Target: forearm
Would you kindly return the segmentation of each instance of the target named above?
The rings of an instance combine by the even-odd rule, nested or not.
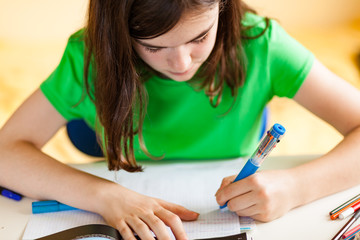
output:
[[[293,194],[296,200],[294,205],[294,207],[305,204],[314,200],[346,189],[356,185],[360,183],[359,173],[360,171],[360,163],[359,159],[360,153],[360,128],[356,128],[347,135],[344,138],[337,146],[328,153],[313,161],[289,170],[294,179],[294,190]]]
[[[32,144],[28,142],[17,142],[10,144],[2,144],[0,148],[1,155],[0,160],[0,185],[21,193],[29,197],[36,199],[54,199],[78,208],[95,212],[100,212],[96,203],[101,202],[102,198],[109,187],[114,185],[114,183],[74,169],[54,159],[43,153]]]

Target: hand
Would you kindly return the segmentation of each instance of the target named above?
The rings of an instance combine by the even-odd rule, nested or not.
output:
[[[264,171],[258,172],[244,179],[233,183],[236,176],[231,176],[224,178],[219,189],[216,194],[216,199],[219,205],[222,206],[228,201],[227,207],[230,211],[235,212],[240,216],[249,216],[258,221],[268,222],[281,216],[295,206],[295,195],[292,194],[294,187],[291,175],[285,170],[279,170],[275,171]]]
[[[170,235],[166,226],[170,227],[176,239],[187,239],[181,220],[191,221],[197,219],[199,214],[189,210],[181,206],[158,199],[146,196],[135,192],[116,184],[110,194],[106,199],[107,202],[102,202],[99,204],[105,204],[101,214],[107,222],[107,223],[116,228],[120,233],[124,239],[131,239],[135,240],[134,233],[135,231],[141,239],[155,239],[151,233],[150,230],[156,235],[157,239],[170,239]]]

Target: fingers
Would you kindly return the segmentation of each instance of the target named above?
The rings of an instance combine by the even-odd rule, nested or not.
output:
[[[217,203],[221,206],[225,204],[229,200],[241,195],[245,194],[251,191],[251,185],[247,183],[248,179],[249,178],[244,179],[236,182],[232,182],[226,185],[224,183],[224,186],[217,191],[216,196],[215,194]],[[229,179],[225,180],[224,178],[223,182],[227,182]]]
[[[163,209],[156,213],[159,218],[163,220],[166,225],[170,227],[176,239],[188,239],[184,228],[180,218],[179,216],[165,209]]]
[[[254,211],[250,212],[249,208],[253,210],[255,208],[251,207],[254,206],[259,203],[257,201],[258,199],[256,195],[253,191],[235,197],[228,201],[227,206],[229,210],[235,212],[239,215],[244,216],[248,216],[253,215],[259,213]]]
[[[164,208],[155,213],[159,218],[163,220],[166,225],[170,227],[176,239],[188,239],[185,230],[181,221],[181,220],[190,221],[196,220],[198,218],[199,214],[193,211],[189,210],[182,206],[164,201],[160,199],[158,199],[159,203]]]
[[[143,212],[139,214],[135,215],[131,214],[124,218],[117,226],[120,233],[124,239],[134,239],[134,232],[142,239],[154,239],[153,232],[158,239],[171,239],[170,236],[171,235],[167,227],[168,226],[171,230],[176,239],[188,239],[180,217],[180,215],[186,220],[195,220],[199,214],[189,210],[179,205],[173,204],[156,198],[155,202],[159,202],[157,206],[153,206],[153,210]]]
[[[249,216],[260,221],[267,222],[279,217],[288,211],[291,207],[290,201],[285,201],[290,198],[287,193],[289,188],[284,183],[284,176],[283,172],[277,171],[276,172],[270,171],[266,172],[259,172],[241,180],[224,186],[217,192],[216,197],[217,202],[221,205],[225,204],[227,202],[228,210],[235,212],[240,216]],[[223,180],[226,184],[226,179]]]
[[[226,186],[233,182],[235,178],[235,175],[226,177],[223,179],[219,188],[215,194],[215,197],[218,193],[218,192]]]
[[[157,238],[162,240],[171,239],[170,235],[165,224],[156,215],[150,214],[142,218],[134,217],[136,216],[126,219],[126,221],[120,221],[116,227],[120,233],[123,239],[130,240],[134,240],[138,239],[134,235],[135,232],[138,235],[140,239],[148,239],[155,240],[154,233]],[[182,232],[185,234],[185,237],[181,237],[182,235],[178,233],[179,239],[186,239],[185,231]]]
[[[235,180],[236,175],[232,175],[232,176],[225,177],[222,181],[221,185],[219,189],[220,189],[230,184],[231,183]]]
[[[164,219],[159,215],[157,216],[152,213],[144,217],[142,220],[147,223],[150,228],[154,233],[158,239],[170,239],[170,236],[166,227],[166,222],[161,220],[162,219]],[[180,226],[182,226],[181,220],[179,218],[180,222]],[[183,232],[185,235],[186,238],[185,230],[183,230]]]
[[[142,239],[154,239],[154,235],[150,232],[152,231],[158,239],[171,239],[169,232],[166,225],[170,227],[176,239],[188,239],[184,228],[181,219],[175,214],[163,208],[155,213],[150,213],[143,216],[139,218],[135,216],[127,218],[126,221],[121,221],[117,226],[117,228],[124,239],[129,239],[133,240],[137,238],[134,237],[134,232]]]
[[[103,214],[104,217],[109,224],[117,228],[124,239],[128,239],[135,240],[134,233],[136,233],[140,239],[154,239],[155,235],[159,239],[171,239],[172,236],[171,230],[176,238],[177,239],[187,239],[187,236],[181,220],[196,220],[199,215],[198,213],[191,211],[181,206],[158,199],[146,196],[129,191],[131,196],[126,200],[124,204],[117,205],[111,210],[115,211],[108,211]],[[171,231],[167,228],[170,227]],[[131,201],[128,200],[131,197]],[[121,202],[124,199],[120,199]]]
[[[149,239],[153,240],[154,238],[147,224],[142,220],[136,217],[130,217],[132,218],[128,218],[126,222],[127,222],[128,226],[130,226],[133,231],[141,238],[139,239]],[[133,232],[132,234],[134,238],[128,238],[130,239],[135,239]],[[127,239],[127,238],[125,238],[123,235],[124,239]]]
[[[123,239],[132,240],[136,240],[135,236],[134,236],[133,232],[129,227],[124,221],[120,221],[116,227],[118,230]]]
[[[160,199],[158,199],[158,201],[162,207],[179,216],[180,218],[181,219],[185,221],[193,221],[197,219],[199,215],[199,213],[197,213],[188,209],[185,208],[185,207],[175,204],[164,201]]]

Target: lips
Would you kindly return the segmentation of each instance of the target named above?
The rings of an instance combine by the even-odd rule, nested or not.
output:
[[[180,76],[185,75],[189,72],[187,70],[186,72],[181,73],[169,72],[173,75]]]

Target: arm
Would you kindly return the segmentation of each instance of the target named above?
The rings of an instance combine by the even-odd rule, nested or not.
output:
[[[12,189],[32,198],[39,199],[54,199],[72,206],[100,214],[111,225],[117,228],[125,239],[135,239],[129,226],[141,236],[151,238],[149,227],[161,238],[168,235],[165,225],[170,226],[176,237],[184,238],[185,233],[179,217],[188,220],[193,220],[197,218],[197,214],[180,206],[156,199],[141,195],[110,181],[79,171],[57,161],[40,151],[42,147],[66,121],[51,105],[39,89],[27,99],[8,121],[0,131],[0,185]]]
[[[227,201],[229,209],[240,215],[249,216],[261,221],[269,221],[279,217],[291,209],[325,196],[351,187],[360,183],[358,175],[360,168],[360,162],[357,158],[360,154],[360,108],[360,92],[349,84],[331,72],[319,62],[315,60],[309,75],[294,98],[297,102],[322,119],[329,123],[344,135],[344,139],[330,152],[310,162],[291,169],[268,171],[262,171],[236,183],[230,184],[234,178],[233,176],[224,179],[222,184],[216,195],[218,203],[221,205]]]
[[[328,153],[316,160],[293,169],[292,173],[297,180],[295,183],[302,190],[303,196],[299,197],[297,205],[300,205],[356,185],[360,183],[359,175],[360,167],[360,162],[358,158],[360,154],[360,92],[324,67],[321,63],[315,61],[314,65],[306,81],[293,99],[316,115],[330,124],[342,134],[344,138],[339,144]],[[310,184],[315,181],[319,184]]]

